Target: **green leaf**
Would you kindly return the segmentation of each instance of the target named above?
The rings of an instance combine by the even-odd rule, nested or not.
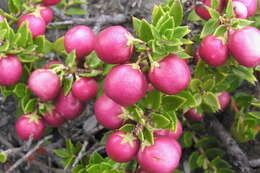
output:
[[[205,150],[206,154],[206,156],[209,157],[207,158],[211,160],[217,157],[223,157],[225,154],[226,153],[222,150],[218,148],[210,148]]]
[[[249,107],[251,102],[252,102],[254,97],[252,95],[244,93],[239,92],[235,94],[234,97],[236,105],[240,108],[247,108]]]
[[[22,5],[22,0],[11,0],[13,3],[13,4],[18,12],[19,10],[20,12]],[[10,1],[10,0],[9,0],[9,1]]]
[[[89,163],[92,164],[98,164],[103,162],[104,161],[103,157],[99,154],[100,153],[94,152],[90,158]]]
[[[184,148],[188,148],[192,146],[193,142],[192,140],[192,136],[191,132],[185,131],[182,135],[180,141],[182,145]]]
[[[64,37],[61,37],[55,41],[52,45],[52,48],[55,52],[60,54],[63,53],[64,49],[65,51],[64,44]]]
[[[207,92],[203,97],[203,103],[209,106],[213,112],[218,111],[220,109],[220,105],[218,99],[216,95],[210,92]]]
[[[66,15],[74,15],[83,16],[87,14],[87,11],[84,10],[80,8],[76,8],[72,7],[67,10],[65,12]]]
[[[130,133],[134,130],[135,126],[132,124],[126,124],[122,126],[119,130]]]
[[[4,153],[0,152],[0,163],[5,163],[7,161],[7,157]]]
[[[161,17],[162,16],[164,15],[164,12],[161,6],[159,6],[155,5],[152,12],[152,23],[155,27],[157,23]]]
[[[199,153],[196,151],[194,152],[190,155],[189,159],[188,163],[189,161],[189,166],[191,170],[192,170],[199,167],[197,164],[198,156],[199,158]]]
[[[196,92],[194,91],[199,91],[202,84],[201,80],[197,79],[198,78],[193,78],[190,83],[189,86],[189,88],[192,90],[190,91]]]
[[[171,7],[170,6],[170,10],[169,12],[172,17],[173,15],[174,21],[176,26],[179,26],[182,22],[184,14],[183,13],[183,9],[182,4],[180,0],[175,0]]]
[[[11,13],[17,13],[18,11],[18,10],[14,4],[14,1],[12,0],[8,0],[8,8]]]
[[[207,137],[204,137],[197,142],[196,145],[197,148],[201,147],[206,149],[208,148],[215,147],[217,146],[217,142],[216,138],[205,136]]]
[[[202,84],[202,89],[205,91],[210,91],[214,89],[215,85],[215,80],[213,79],[208,79],[207,81]]]
[[[85,73],[80,73],[79,76],[84,77],[95,77],[103,73],[103,71],[99,70],[91,70],[91,72]]]
[[[132,17],[133,27],[137,36],[140,36],[140,30],[142,23],[143,22],[139,19],[135,17]]]
[[[67,158],[68,158],[72,155],[65,149],[57,149],[53,150],[56,155],[64,159]]]
[[[23,97],[29,92],[26,85],[23,83],[17,83],[19,84],[15,85],[15,87],[13,91],[16,95],[17,97],[22,98]]]
[[[186,35],[192,31],[186,26],[179,26],[174,28],[174,32],[173,37],[176,38],[181,38],[185,36]]]
[[[100,67],[104,64],[103,61],[100,60],[96,54],[94,50],[90,55],[88,55],[85,62],[87,65],[89,67],[94,69]]]
[[[69,53],[65,60],[65,65],[66,65],[71,68],[77,67],[76,66],[76,53],[74,49],[73,51]]]
[[[227,27],[225,25],[221,25],[219,26],[218,26],[213,35],[217,37],[219,37],[224,36],[227,31]]]
[[[191,92],[187,91],[183,91],[180,93],[176,95],[184,98],[186,99],[186,100],[183,106],[195,107],[197,104],[195,103],[197,103],[195,98],[194,97],[194,96]]]
[[[207,36],[214,33],[214,32],[217,27],[218,20],[213,18],[210,19],[205,23],[203,28],[201,32],[200,38],[202,39]]]
[[[227,17],[232,18],[234,17],[234,13],[233,9],[232,0],[228,0],[228,2],[225,13],[226,13]]]
[[[205,155],[201,155],[203,154],[199,155],[199,156],[196,162],[198,166],[198,167],[202,167],[204,165],[205,161],[207,158],[206,159]]]
[[[43,53],[43,52],[45,48],[45,36],[43,35],[41,35],[35,38],[35,43],[37,46],[37,52]]]
[[[67,169],[73,162],[75,158],[75,156],[71,156],[71,157],[64,160],[64,169]]]
[[[71,90],[73,82],[74,82],[74,78],[71,76],[67,78],[65,77],[63,81],[63,87],[64,95],[67,96]]]
[[[146,128],[144,128],[143,135],[144,133],[144,138],[147,142],[148,141],[149,144],[152,145],[154,144],[154,138],[153,133],[150,129]]]
[[[257,80],[254,74],[254,72],[253,68],[249,68],[239,65],[241,66],[239,66],[232,68],[233,73],[239,77],[245,80],[246,80],[252,84],[256,84],[255,83]]]
[[[75,148],[73,144],[70,139],[66,139],[66,148],[71,155],[76,154],[75,152],[74,154],[74,148]]]
[[[220,13],[219,15],[218,11],[215,10],[215,9],[207,7],[207,9],[209,13],[212,18],[213,19],[214,19],[218,20],[220,16]]]
[[[173,111],[177,110],[183,106],[187,99],[186,98],[175,95],[171,95],[173,96],[167,96],[163,97],[162,102],[162,106],[165,111],[170,111],[174,110]]]
[[[211,8],[216,10],[217,8],[218,10],[219,4],[219,0],[211,0],[210,8],[211,6]]]
[[[148,41],[153,39],[153,36],[150,24],[145,20],[143,18],[140,28],[140,36],[139,34],[140,39],[146,42],[148,42]]]
[[[214,166],[218,168],[231,168],[231,165],[227,162],[226,161],[221,159],[218,157],[216,158],[209,163],[211,164],[209,165]]]
[[[26,104],[24,108],[23,107],[23,111],[25,114],[34,112],[35,108],[36,108],[37,100],[38,99],[30,99]]]
[[[154,109],[156,110],[160,108],[162,100],[162,93],[155,89],[154,90],[147,93],[145,99],[144,97],[143,103],[146,107],[150,109]]]
[[[169,18],[165,21],[163,21],[165,22],[161,24],[159,28],[159,33],[161,34],[165,33],[167,29],[171,29],[174,28],[175,25],[174,20],[173,18]]]
[[[155,125],[155,127],[160,128],[167,128],[170,124],[171,123],[169,119],[162,114],[156,113],[151,113],[150,115]]]
[[[22,37],[21,36],[17,42],[17,45],[23,47],[25,47],[27,44],[28,38],[30,34],[30,32],[28,28],[28,24],[27,22],[23,22],[18,29],[17,33],[20,33]]]

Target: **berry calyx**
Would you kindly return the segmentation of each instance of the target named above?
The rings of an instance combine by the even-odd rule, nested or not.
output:
[[[145,77],[141,71],[132,64],[127,64],[123,65],[119,65],[112,68],[106,77],[104,83],[104,90],[107,96],[109,97],[117,103],[123,106],[128,106],[132,105],[136,103],[142,98],[145,96],[147,87],[147,83]]]
[[[82,77],[73,83],[72,88],[72,92],[75,97],[77,97],[80,101],[84,102],[89,100],[96,96],[96,95],[98,91],[98,87],[97,83],[94,79],[86,77]]]
[[[8,86],[16,84],[20,79],[22,75],[22,65],[20,61],[16,56],[12,55],[7,55],[7,57],[4,57],[0,58],[0,85],[4,86]]]
[[[108,156],[113,160],[121,163],[131,161],[136,155],[139,149],[139,144],[140,146],[138,139],[130,134],[126,134],[125,132],[121,131],[116,131],[109,135],[109,136],[106,142],[106,151]]]
[[[175,94],[177,94],[182,91],[189,85],[190,79],[190,72],[189,68],[187,64],[184,60],[179,57],[175,55],[169,55],[163,59],[159,62],[159,65],[155,67],[150,69],[149,76],[149,80],[153,85],[156,88],[160,91],[170,95]]]
[[[104,93],[103,95],[98,98],[94,106],[95,118],[96,116],[97,121],[101,124],[106,128],[111,129],[115,129],[119,128],[123,125],[124,121],[125,120],[119,117],[123,112],[123,107],[115,102],[111,99]]]
[[[45,69],[37,69],[39,70],[35,70],[30,76],[28,82],[29,89],[37,96],[39,97],[41,101],[47,101],[51,100],[55,98],[59,92],[61,85],[59,77],[54,73],[49,70]]]
[[[45,128],[45,126],[43,122],[40,118],[40,117],[34,114],[26,114],[28,115],[23,115],[19,118],[16,121],[16,122],[15,126],[17,135],[23,140],[28,140],[32,134],[32,139],[39,139],[43,135]]]
[[[130,43],[129,42],[128,37],[132,37],[132,36],[126,29],[121,26],[112,26],[107,28],[100,32],[97,38],[95,46],[95,50],[97,54],[98,57],[103,61],[108,64],[118,64],[126,62],[126,61],[132,57],[133,53],[133,46],[128,44]]]

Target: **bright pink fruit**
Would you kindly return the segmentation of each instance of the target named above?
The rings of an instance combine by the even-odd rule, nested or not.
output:
[[[260,50],[258,47],[260,44],[260,31],[254,27],[248,26],[242,29],[234,31],[233,31],[229,34],[228,47],[232,55],[238,62],[240,64],[247,67],[254,67],[260,64]]]
[[[45,33],[46,28],[46,24],[43,18],[37,14],[31,13],[27,14],[26,14],[21,17],[18,22],[18,27],[20,27],[22,23],[27,22],[28,22],[29,30],[31,31],[32,35],[33,39],[34,38],[40,35],[44,35]]]
[[[195,109],[190,109],[186,114],[185,112],[185,116],[189,121],[194,122],[201,121],[203,119],[203,115],[198,113],[197,113]]]
[[[43,101],[48,101],[55,98],[59,92],[61,85],[59,77],[54,73],[49,70],[45,69],[37,69],[39,70],[35,70],[30,76],[28,81],[28,85],[31,91]]]
[[[226,61],[228,57],[228,49],[227,45],[223,44],[223,40],[219,39],[212,35],[209,35],[203,39],[200,45],[199,50],[199,54],[202,59],[208,64],[214,67],[217,67],[223,65]]]
[[[79,99],[80,101],[84,102],[89,100],[96,96],[96,95],[98,91],[98,87],[97,83],[94,79],[86,77],[81,77],[81,78],[73,83],[72,87],[72,91],[73,95]]]
[[[44,5],[48,6],[53,5],[59,4],[58,3],[62,0],[42,0]]]
[[[37,7],[39,11],[41,16],[44,20],[46,24],[50,23],[53,19],[53,13],[52,9],[46,6],[39,6]]]
[[[1,14],[0,17],[0,22],[4,20],[4,18]]]
[[[64,39],[64,45],[67,52],[69,53],[74,50],[76,51],[76,55],[78,59],[82,59],[83,58],[89,54],[94,50],[95,39],[96,37],[94,33],[89,27],[83,25],[79,25],[72,28],[65,34]]]
[[[152,68],[149,73],[149,79],[153,86],[162,92],[163,92],[170,95],[179,93],[180,92],[184,90],[188,85],[190,81],[190,72],[189,68],[187,64],[184,60],[179,57],[175,55],[169,55],[159,62],[159,66],[157,67]]]
[[[104,86],[104,90],[107,96],[108,96],[117,103],[123,106],[129,106],[134,104],[138,102],[141,98],[145,96],[146,91],[147,87],[147,83],[145,77],[142,72],[138,69],[135,68],[133,64],[126,64],[124,65],[119,65],[115,67],[113,67],[106,77],[105,79]]]
[[[178,120],[177,123],[177,129],[175,133],[173,131],[169,130],[162,129],[160,130],[155,130],[154,132],[155,136],[165,136],[170,137],[176,140],[182,135],[182,131],[183,131],[181,122]]]
[[[218,98],[221,108],[221,112],[222,111],[227,107],[229,103],[231,98],[230,94],[226,91],[222,91],[224,92],[219,93]]]
[[[109,136],[106,142],[106,151],[108,156],[113,160],[120,163],[125,162],[131,161],[136,155],[139,149],[140,144],[139,143],[138,139],[129,134],[124,133],[126,132],[120,131],[116,131],[109,135]]]
[[[252,16],[256,13],[257,7],[257,0],[232,0],[234,1],[238,1],[244,4],[247,8],[248,12],[248,16]]]
[[[20,80],[22,73],[22,65],[20,61],[17,57],[12,55],[7,55],[9,56],[0,58],[0,85],[7,86],[8,86],[12,85],[16,83]]]
[[[116,103],[105,94],[104,94],[98,98],[94,106],[95,115],[98,122],[104,126],[106,128],[111,129],[115,129],[119,128],[123,125],[124,121],[123,119],[118,117],[119,115],[123,113],[123,107],[120,105]]]
[[[237,18],[246,19],[248,15],[248,11],[246,6],[242,3],[238,1],[235,1],[232,3],[233,7],[233,8],[235,15]]]
[[[141,149],[139,150],[137,158],[138,162],[142,169],[143,169],[150,173],[170,173],[176,169],[178,167],[179,163],[181,157],[180,146],[177,141],[171,138],[167,137],[156,137],[153,145],[145,147],[143,151]]]
[[[198,15],[205,20],[207,20],[211,18],[211,17],[208,11],[205,7],[202,6],[204,5],[196,5],[195,10]],[[216,10],[220,12],[223,10],[224,6],[224,0],[220,0],[219,3],[219,8]],[[211,6],[211,0],[201,0],[201,2],[205,5],[209,7]]]
[[[83,105],[71,92],[66,96],[64,96],[64,92],[62,91],[61,91],[55,103],[56,111],[61,114],[64,118],[69,119],[69,120],[74,119],[81,115],[81,114],[83,111]]]
[[[43,117],[44,120],[49,126],[54,127],[58,127],[62,125],[65,121],[64,117],[55,110],[54,110],[50,112],[45,114]]]
[[[24,140],[28,140],[31,134],[33,139],[39,139],[43,135],[45,128],[45,126],[42,120],[36,115],[22,115],[21,117],[16,120],[16,124],[15,126],[17,135],[22,139]]]
[[[103,61],[108,64],[117,64],[126,62],[133,54],[133,46],[128,45],[128,40],[127,36],[132,37],[130,33],[124,28],[121,26],[111,26],[100,32],[97,38],[97,40],[95,46],[95,50],[99,58]]]
[[[61,62],[57,61],[52,61],[48,62],[47,64],[45,64],[43,68],[45,69],[49,69],[51,65],[52,65],[56,64],[54,65],[59,64],[63,64]]]

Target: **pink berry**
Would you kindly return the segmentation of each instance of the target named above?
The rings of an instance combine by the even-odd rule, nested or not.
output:
[[[223,42],[221,39],[219,39],[212,35],[209,35],[203,39],[200,45],[199,50],[199,54],[202,59],[208,64],[214,67],[217,67],[223,65],[226,61],[228,57],[228,48]]]
[[[83,105],[70,91],[69,94],[66,96],[65,96],[63,91],[61,91],[55,103],[56,111],[60,114],[66,119],[70,119],[68,120],[74,119],[81,115],[81,114],[83,111]]]
[[[104,94],[98,98],[94,106],[95,115],[98,122],[104,126],[106,128],[111,129],[115,129],[119,128],[123,125],[124,121],[122,118],[118,117],[119,115],[123,113],[123,107],[120,105],[116,103],[105,94]]]
[[[16,56],[12,55],[7,55],[7,57],[4,57],[0,58],[0,85],[7,86],[13,85],[17,83],[20,79],[22,74],[22,65],[20,61]]]
[[[51,127],[58,127],[62,125],[65,121],[64,117],[56,111],[54,109],[53,111],[46,113],[43,117],[44,121]]]
[[[128,36],[132,37],[130,33],[124,28],[121,26],[112,26],[107,28],[100,32],[97,38],[95,46],[95,50],[99,58],[103,61],[108,64],[118,64],[126,62],[126,61],[132,57],[133,53],[133,46],[128,45]]]
[[[45,126],[42,120],[36,115],[31,115],[27,114],[29,115],[23,115],[19,118],[16,121],[16,122],[15,126],[17,135],[23,140],[28,140],[31,134],[33,139],[37,139],[41,138],[44,132],[45,128]]]
[[[218,98],[221,108],[221,112],[222,111],[227,107],[230,102],[231,98],[230,94],[226,91],[222,91],[224,92],[219,93]]]
[[[84,102],[89,100],[96,96],[96,95],[98,91],[98,87],[97,83],[94,79],[86,77],[81,77],[81,78],[74,82],[72,86],[72,92],[75,97],[81,101]]]
[[[140,144],[139,143],[138,139],[129,134],[124,133],[126,132],[120,131],[116,131],[109,135],[109,136],[106,142],[106,151],[108,156],[113,160],[121,163],[131,161],[136,155],[139,149]]]
[[[0,16],[0,21],[1,23],[4,19],[4,18],[1,14]]]
[[[82,59],[89,54],[94,50],[95,39],[96,37],[94,33],[89,27],[83,25],[79,25],[72,28],[65,34],[64,39],[64,45],[67,52],[69,53],[74,50],[76,51],[76,55],[78,59]]]
[[[142,98],[145,96],[147,87],[147,83],[145,77],[141,71],[132,64],[127,64],[123,65],[120,65],[113,67],[106,77],[104,83],[104,90],[107,96],[109,97],[117,103],[123,106],[128,106],[132,105],[136,103]]]
[[[233,0],[234,2],[233,3],[236,1],[243,3],[247,8],[248,14],[248,16],[252,16],[256,13],[257,7],[257,0]]]
[[[137,159],[139,164],[141,168],[150,173],[170,173],[176,169],[178,167],[181,156],[180,146],[177,141],[171,138],[167,137],[161,137],[156,137],[153,145],[145,147],[144,150],[140,149],[138,153]]]
[[[178,120],[177,123],[177,129],[175,133],[171,130],[162,129],[160,130],[155,130],[154,133],[155,136],[164,136],[172,138],[176,140],[182,135],[182,131],[183,131],[181,122]]]
[[[53,19],[53,13],[52,9],[46,6],[39,6],[38,9],[42,18],[43,18],[46,24],[50,23]]]
[[[197,122],[202,120],[203,119],[203,115],[196,112],[197,111],[193,108],[191,109],[187,112],[186,111],[185,116],[189,121],[193,122]]]
[[[196,5],[195,10],[198,15],[205,20],[209,20],[211,17],[207,9],[204,7],[203,6],[204,5],[210,7],[211,5],[211,0],[201,0],[200,2],[204,3],[203,4],[203,5],[202,4]],[[223,10],[224,6],[224,0],[220,0],[219,3],[219,8],[216,10],[220,12]]]
[[[260,64],[260,50],[257,45],[260,45],[260,31],[254,27],[248,26],[239,30],[233,31],[229,34],[228,47],[232,55],[238,62],[240,64],[247,67],[254,67]]]
[[[61,62],[57,61],[52,61],[48,62],[47,64],[45,64],[43,68],[46,69],[51,69],[49,68],[53,65],[57,65],[55,64],[59,65],[57,64],[63,64]]]
[[[149,75],[149,79],[152,84],[156,88],[160,91],[170,95],[175,94],[177,94],[184,90],[189,84],[190,80],[190,72],[189,68],[187,64],[184,60],[179,57],[175,55],[169,55],[159,62],[159,66],[156,66],[150,70]]]
[[[248,11],[246,6],[242,3],[238,1],[235,1],[232,3],[234,12],[237,18],[246,19],[248,15]]]
[[[54,73],[49,70],[45,69],[40,69],[33,71],[33,72],[30,76],[28,81],[28,85],[31,91],[43,101],[47,101],[51,100],[55,98],[59,92],[61,85],[59,77]]]
[[[37,14],[31,13],[27,14],[26,14],[21,17],[18,22],[18,27],[20,27],[22,23],[27,22],[28,22],[29,30],[31,31],[32,35],[33,39],[34,38],[40,35],[44,35],[45,33],[46,28],[46,24],[43,18]]]
[[[49,6],[58,4],[61,0],[42,0],[44,5]]]

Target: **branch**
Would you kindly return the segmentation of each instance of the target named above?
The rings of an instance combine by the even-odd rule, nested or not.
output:
[[[10,173],[15,169],[22,163],[31,155],[46,141],[52,138],[53,136],[51,135],[49,136],[48,136],[44,138],[37,143],[34,148],[33,148],[28,152],[21,158],[17,161],[16,160],[15,164],[10,167],[6,172],[6,173]]]
[[[260,167],[260,159],[255,159],[257,160],[251,160],[249,163],[252,168],[256,168]]]
[[[208,123],[210,128],[216,136],[221,142],[221,144],[223,144],[226,150],[229,157],[231,157],[230,161],[232,161],[234,165],[238,167],[241,171],[243,173],[252,173],[252,169],[251,169],[249,161],[246,155],[240,148],[236,142],[226,130],[223,126],[216,118],[214,115],[209,115],[207,116],[206,116],[209,121]]]
[[[76,166],[83,157],[84,155],[84,153],[88,144],[88,141],[84,141],[84,142],[80,151],[77,157],[72,165],[73,168]]]

